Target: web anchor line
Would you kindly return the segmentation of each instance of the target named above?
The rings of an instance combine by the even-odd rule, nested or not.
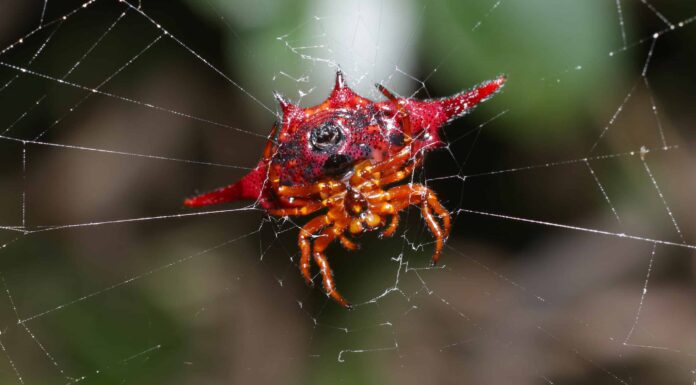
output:
[[[228,164],[199,161],[186,159],[144,154],[97,148],[64,144],[32,140],[26,140],[8,136],[0,135],[0,139],[10,141],[22,143],[24,147],[28,144],[66,149],[102,153],[113,155],[125,156],[137,158],[142,158],[160,160],[199,165],[215,167],[230,168],[244,170],[251,170],[250,167],[239,166]]]
[[[552,222],[513,216],[501,214],[484,212],[482,211],[467,209],[461,209],[457,210],[457,214],[462,212],[510,220],[535,224],[566,229],[579,231],[596,234],[611,236],[620,238],[636,240],[650,243],[684,248],[696,250],[696,244],[680,243],[656,239],[623,233],[618,233],[602,230],[583,227],[556,223]]]
[[[134,282],[144,278],[169,269],[175,266],[229,245],[237,241],[257,233],[261,230],[257,229],[253,231],[218,244],[198,252],[178,259],[174,261],[147,271],[106,287],[102,289],[83,296],[55,307],[18,320],[17,325],[23,325],[29,322],[40,318],[70,306],[84,301]]]
[[[47,226],[41,226],[34,230],[24,230],[28,234],[39,233],[44,232],[85,227],[90,227],[115,224],[120,224],[168,219],[220,214],[249,211],[259,211],[261,210],[253,206],[248,206],[244,207],[238,208],[187,213],[142,217],[121,219],[106,221],[93,222]]]
[[[182,117],[194,120],[203,123],[234,130],[246,134],[266,139],[268,138],[264,135],[245,130],[222,123],[199,117],[167,108],[140,101],[130,98],[92,88],[58,78],[34,71],[24,67],[19,66],[2,61],[0,61],[0,65],[20,72],[26,74],[52,81],[74,88],[90,92],[140,106]]]
[[[658,184],[656,179],[646,161],[645,157],[646,152],[641,154],[641,160],[645,170],[662,203],[664,208],[670,219],[678,235],[684,244],[687,243],[682,231],[661,189]]]
[[[239,84],[233,80],[226,74],[215,66],[194,50],[191,48],[178,38],[172,34],[160,24],[143,11],[140,7],[136,7],[126,0],[118,0],[122,2],[142,16],[158,29],[162,30],[164,35],[167,36],[215,72],[222,77],[228,82],[236,87],[249,97],[255,102],[263,108],[274,115],[276,115],[275,111],[271,109]]]
[[[651,253],[647,271],[642,289],[642,291],[635,317],[632,325],[630,329],[623,342],[623,346],[628,346],[632,344],[629,341],[638,325],[642,310],[643,310],[645,300],[648,290],[648,285],[653,268],[657,245],[653,244],[652,252]]]

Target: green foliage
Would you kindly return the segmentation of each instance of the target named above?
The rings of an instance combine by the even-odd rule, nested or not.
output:
[[[585,121],[590,110],[597,107],[596,99],[608,100],[610,96],[623,94],[620,74],[623,64],[619,58],[609,60],[608,53],[619,43],[610,38],[615,32],[616,22],[608,2],[567,0],[561,1],[532,0],[521,2],[505,2],[495,9],[491,9],[492,2],[441,1],[428,3],[425,14],[420,56],[423,70],[427,72],[434,68],[438,71],[427,83],[446,93],[456,91],[464,84],[473,84],[501,73],[510,76],[504,94],[496,98],[496,110],[514,105],[507,119],[514,119],[514,126],[498,133],[508,139],[531,143],[543,136],[549,142],[569,142],[576,138],[579,127],[568,125],[569,121]]]

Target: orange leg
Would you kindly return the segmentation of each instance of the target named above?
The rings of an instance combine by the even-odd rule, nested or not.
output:
[[[322,275],[322,280],[325,291],[331,298],[342,306],[351,309],[351,306],[336,289],[331,268],[324,252],[330,243],[336,238],[337,234],[342,234],[345,229],[334,226],[324,230],[319,238],[315,240],[313,256],[315,261],[319,267]]]
[[[388,226],[385,230],[381,232],[380,236],[383,237],[391,237],[396,231],[398,227],[399,223],[399,214],[397,213],[393,215],[392,215],[390,224]]]
[[[313,202],[301,207],[297,207],[274,209],[269,209],[268,213],[275,216],[302,216],[310,214],[324,208],[320,202]]]
[[[431,231],[437,239],[436,242],[436,250],[433,256],[433,265],[437,264],[444,244],[444,241],[449,235],[451,227],[451,220],[449,212],[443,207],[435,195],[431,190],[424,187],[427,191],[426,202],[423,202],[423,212],[424,216],[429,223],[429,227]],[[439,227],[433,217],[430,211],[430,206],[440,218],[443,223],[444,230]],[[429,215],[426,215],[426,207],[428,212]],[[433,220],[428,221],[428,216]]]
[[[344,235],[340,235],[339,238],[340,242],[345,249],[352,251],[359,249],[359,245],[354,242]]]
[[[435,219],[430,208],[426,202],[423,202],[421,211],[424,218],[432,234],[435,236],[436,240],[435,251],[432,258],[432,264],[436,265],[439,260],[442,249],[444,245],[444,233],[440,226]]]
[[[449,213],[439,201],[435,193],[430,189],[420,184],[414,184],[410,186],[397,186],[401,188],[406,187],[412,191],[411,199],[415,198],[416,201],[411,200],[412,204],[418,204],[422,203],[428,205],[442,221],[445,229],[444,234],[445,239],[449,235],[451,224],[451,219]],[[397,189],[395,188],[391,190]]]
[[[439,216],[443,223],[444,231],[444,236],[446,239],[449,235],[451,228],[451,218],[448,210],[442,206],[434,192],[432,190],[425,188],[428,192],[427,197],[427,201],[429,205],[435,212]]]
[[[413,185],[402,185],[391,188],[386,192],[389,196],[389,200],[397,211],[401,210],[409,205],[413,205],[420,204],[423,200],[423,193],[418,188],[419,184],[415,184]]]
[[[445,239],[448,237],[451,226],[451,219],[449,213],[441,204],[432,190],[420,184],[404,185],[392,188],[388,192],[391,196],[391,203],[397,211],[402,209],[409,205],[413,205],[422,204],[421,212],[431,232],[436,238],[435,252],[433,256],[433,265],[438,262],[443,248]],[[442,221],[442,226],[438,223],[433,214],[433,210]]]
[[[383,176],[380,180],[380,185],[388,185],[399,181],[404,179],[412,174],[414,170],[419,164],[421,162],[415,162],[406,166],[402,169],[389,174]]]
[[[358,164],[353,175],[350,180],[351,186],[359,186],[369,180],[376,180],[383,184],[380,176],[374,175],[383,172],[385,172],[387,176],[399,172],[393,170],[400,170],[404,164],[411,158],[411,145],[407,145],[393,156],[381,162],[374,164],[372,164],[368,161]]]
[[[431,232],[436,238],[435,252],[432,258],[433,266],[438,263],[445,241],[449,234],[451,225],[451,219],[449,213],[441,204],[433,191],[426,187],[419,184],[413,186],[414,190],[420,191],[425,197],[422,203],[422,213]],[[439,216],[443,223],[444,230],[440,226],[433,215],[432,210]]]
[[[322,193],[328,195],[332,195],[345,189],[344,183],[333,181],[327,181],[307,185],[289,186],[280,186],[277,190],[277,194],[282,197],[298,197],[303,198]]]
[[[329,224],[329,220],[326,214],[311,220],[300,230],[298,238],[298,244],[301,250],[300,267],[301,273],[307,283],[311,286],[313,286],[312,277],[310,271],[311,264],[310,266],[311,243],[309,239],[317,232]]]
[[[361,175],[362,177],[369,178],[372,173],[380,172],[388,170],[395,170],[400,169],[402,165],[410,159],[412,155],[411,152],[411,146],[407,145],[397,153],[393,156],[386,160],[371,166],[366,167],[364,171],[365,175]]]
[[[308,205],[314,203],[314,201],[312,200],[299,198],[280,196],[277,197],[281,203],[283,208],[298,207],[300,207]]]

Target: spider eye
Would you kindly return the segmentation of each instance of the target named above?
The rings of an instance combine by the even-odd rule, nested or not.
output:
[[[310,138],[311,145],[315,150],[322,151],[326,151],[337,147],[344,139],[344,134],[339,125],[334,122],[326,122],[315,128],[311,131]]]

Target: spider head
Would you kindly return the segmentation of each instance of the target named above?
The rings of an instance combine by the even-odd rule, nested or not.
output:
[[[246,199],[257,199],[265,208],[278,207],[266,176],[277,175],[280,185],[304,185],[327,179],[342,179],[348,176],[358,162],[366,160],[377,163],[395,154],[409,145],[414,156],[423,156],[425,152],[445,145],[439,134],[440,127],[468,113],[474,106],[495,94],[504,85],[505,77],[501,76],[494,80],[482,83],[474,88],[446,98],[423,100],[395,97],[380,86],[377,87],[387,96],[387,100],[375,102],[358,95],[347,86],[343,75],[340,69],[337,73],[334,87],[328,98],[319,105],[303,108],[293,104],[279,94],[274,94],[280,105],[281,114],[274,137],[268,138],[272,142],[271,153],[264,157],[254,169],[235,184],[186,200],[186,206],[197,206]]]

